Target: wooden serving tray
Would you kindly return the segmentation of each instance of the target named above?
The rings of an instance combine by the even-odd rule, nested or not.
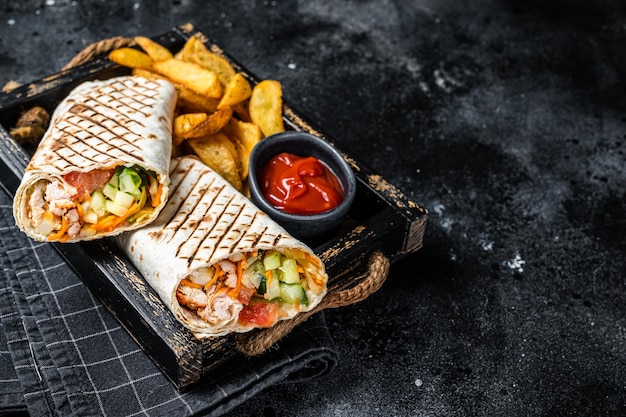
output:
[[[98,241],[69,244],[53,244],[56,248],[90,288],[180,391],[188,388],[238,353],[234,335],[210,339],[198,340],[174,318],[168,309],[116,246],[112,239],[103,239]],[[307,242],[324,261],[329,275],[329,292],[353,286],[361,277],[369,255],[375,251],[381,252],[392,262],[421,248],[427,215],[427,211],[408,199],[397,189],[383,178],[343,152],[355,172],[357,183],[357,195],[347,219],[335,234]],[[114,64],[105,56],[95,58],[84,64],[30,83],[0,96],[0,163],[1,185],[13,196],[34,148],[22,147],[8,133],[22,111],[36,105],[43,106],[51,113],[59,102],[76,86],[84,81],[107,78],[130,73],[128,69]],[[286,128],[307,131],[323,138],[334,145],[332,139],[310,124],[286,102],[284,108],[284,120]],[[153,39],[174,51],[179,50],[195,30],[186,25]],[[236,69],[249,76],[253,85],[257,79],[210,40],[207,45],[230,60]]]

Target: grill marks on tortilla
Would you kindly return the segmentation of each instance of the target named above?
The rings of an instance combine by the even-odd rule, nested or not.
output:
[[[69,103],[69,107],[58,119],[53,127],[55,140],[45,158],[48,163],[54,163],[61,171],[73,166],[86,166],[103,163],[108,155],[117,159],[143,161],[139,147],[135,144],[139,139],[146,138],[140,134],[146,130],[146,126],[140,121],[147,119],[154,111],[158,85],[149,83],[142,85],[127,79],[125,82],[117,82],[103,86]]]
[[[203,185],[202,175],[189,175],[189,161],[179,163],[171,167],[172,184],[176,184],[170,195],[170,200],[162,215],[171,210],[172,214],[163,224],[162,232],[169,242],[180,242],[174,249],[177,258],[187,261],[189,267],[194,263],[206,263],[217,258],[223,259],[230,254],[250,250],[260,245],[273,248],[284,236],[280,234],[267,234],[267,226],[259,220],[266,216],[244,198],[240,198],[225,182],[213,181]],[[210,168],[203,167],[201,172],[208,173]],[[187,178],[196,178],[192,184]]]

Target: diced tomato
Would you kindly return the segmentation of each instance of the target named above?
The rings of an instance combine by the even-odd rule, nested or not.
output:
[[[237,298],[239,302],[240,302],[244,305],[248,305],[250,301],[250,298],[256,293],[255,289],[242,286],[239,290]]]
[[[242,310],[239,314],[238,319],[239,324],[246,326],[251,325],[255,325],[259,327],[270,327],[277,321],[277,306],[274,304],[262,302],[246,306]]]
[[[68,183],[77,189],[77,193],[73,197],[80,201],[97,189],[102,189],[107,182],[111,179],[115,172],[115,169],[103,170],[105,169],[96,169],[88,172],[71,172],[63,176],[63,179]]]

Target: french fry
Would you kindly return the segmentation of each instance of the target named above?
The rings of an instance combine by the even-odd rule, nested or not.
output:
[[[225,87],[223,95],[217,107],[219,109],[226,107],[231,107],[242,102],[250,97],[252,89],[247,79],[240,73],[236,73],[230,80]]]
[[[188,140],[187,142],[197,156],[208,166],[214,170],[230,183],[238,190],[242,190],[243,183],[238,170],[237,162],[232,153],[232,142],[224,135],[218,132],[218,134],[201,138],[196,138]]]
[[[253,123],[241,121],[235,118],[231,118],[227,125],[221,130],[231,138],[240,142],[246,149],[250,153],[254,147],[262,138],[262,133],[259,127]]]
[[[135,36],[134,39],[135,41],[146,53],[149,56],[155,61],[161,61],[173,58],[173,54],[165,47],[156,42],[149,38],[142,36]]]
[[[215,73],[194,63],[173,58],[162,61],[153,61],[152,65],[152,69],[174,81],[182,84],[199,94],[212,98],[220,98],[223,92],[223,88]]]
[[[108,57],[112,61],[120,65],[131,68],[135,68],[150,69],[154,61],[150,56],[143,52],[133,48],[127,47],[120,47],[122,48],[115,49],[110,52]]]
[[[285,130],[282,117],[282,87],[280,82],[273,80],[263,80],[254,87],[251,95],[248,109],[252,120],[258,126],[266,137]]]

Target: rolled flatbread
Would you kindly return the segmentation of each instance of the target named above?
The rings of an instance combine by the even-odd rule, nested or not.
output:
[[[49,127],[29,163],[14,198],[13,211],[17,226],[36,241],[74,242],[111,236],[141,227],[153,221],[166,203],[169,180],[168,176],[172,145],[172,121],[176,98],[175,86],[164,80],[150,80],[137,76],[122,76],[100,81],[90,81],[79,85],[59,104],[52,115]]]
[[[245,332],[255,328],[270,327],[278,321],[291,318],[299,313],[313,309],[326,294],[328,277],[323,263],[310,248],[293,237],[214,171],[192,156],[172,159],[170,174],[171,185],[168,203],[156,220],[146,227],[119,235],[116,240],[127,256],[180,322],[200,338],[223,335],[234,332]]]

